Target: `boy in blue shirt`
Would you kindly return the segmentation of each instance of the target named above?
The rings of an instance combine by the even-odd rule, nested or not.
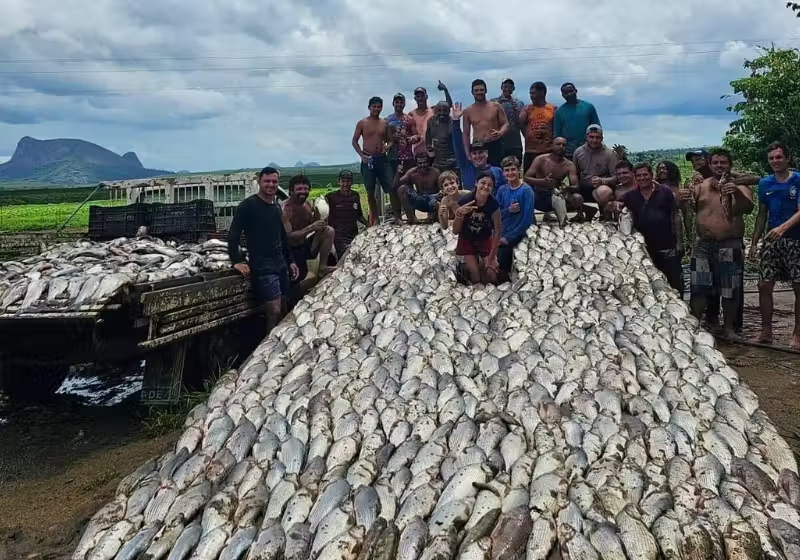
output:
[[[534,211],[534,193],[530,186],[522,181],[520,170],[520,161],[514,156],[506,156],[501,163],[507,183],[498,189],[496,198],[500,208],[502,231],[498,253],[498,263],[502,273],[506,275],[510,274],[513,257],[513,250],[525,236],[527,229],[535,222]]]
[[[759,209],[749,254],[750,258],[755,258],[757,254],[757,247],[766,225],[769,229],[761,251],[759,298],[762,323],[761,334],[756,338],[757,342],[768,344],[772,343],[773,290],[776,281],[791,282],[796,298],[800,297],[800,210],[800,173],[789,170],[789,162],[784,146],[779,143],[773,143],[768,148],[768,161],[774,173],[758,182]],[[800,307],[795,302],[795,323],[792,336],[791,349],[800,350]]]

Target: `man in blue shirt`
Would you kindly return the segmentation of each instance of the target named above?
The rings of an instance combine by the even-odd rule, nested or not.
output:
[[[463,114],[463,107],[461,103],[454,103],[453,108],[452,122],[453,130],[452,139],[457,163],[461,177],[462,189],[473,191],[476,185],[476,179],[481,171],[490,171],[495,180],[495,194],[498,188],[507,182],[502,171],[499,167],[490,166],[488,162],[488,150],[483,142],[473,142],[470,146],[471,162],[467,155],[462,141],[461,128],[461,118]]]
[[[528,228],[535,222],[534,211],[534,193],[531,187],[522,181],[520,169],[520,161],[514,156],[507,156],[501,162],[503,173],[508,183],[498,188],[496,198],[500,208],[502,231],[498,253],[498,263],[503,274],[508,275],[511,271],[514,247],[523,239]]]
[[[800,173],[789,170],[789,161],[784,147],[779,143],[773,143],[768,148],[768,161],[774,173],[760,180],[758,187],[759,208],[749,255],[751,259],[757,256],[757,247],[766,225],[769,229],[761,251],[761,281],[759,285],[759,299],[762,323],[761,333],[755,341],[768,344],[772,343],[773,290],[776,281],[791,282],[796,299],[795,308],[795,323],[791,343],[792,350],[800,350],[800,308],[798,304],[800,294],[800,205],[798,196],[800,192]]]
[[[554,137],[563,137],[567,139],[567,150],[566,157],[571,159],[575,151],[583,142],[587,128],[591,125],[601,125],[599,117],[593,104],[577,98],[577,90],[573,83],[565,83],[561,88],[562,96],[566,102],[556,110],[554,118]]]

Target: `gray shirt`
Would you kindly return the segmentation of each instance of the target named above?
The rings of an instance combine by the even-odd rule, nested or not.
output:
[[[519,117],[521,110],[525,107],[525,103],[513,95],[511,98],[498,97],[491,100],[496,102],[502,106],[506,115],[509,126],[508,131],[503,138],[503,146],[507,149],[515,149],[522,148],[521,126]]]
[[[573,162],[577,169],[579,177],[579,185],[583,187],[591,187],[591,177],[596,176],[601,178],[604,185],[612,186],[616,185],[616,170],[617,158],[615,152],[604,144],[599,149],[595,150],[590,149],[585,143],[575,150],[573,157]]]

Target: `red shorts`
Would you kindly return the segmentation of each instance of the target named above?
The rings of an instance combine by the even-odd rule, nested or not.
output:
[[[491,238],[480,240],[467,239],[459,235],[457,242],[455,253],[459,256],[473,256],[484,257],[488,256],[491,250],[492,240]]]

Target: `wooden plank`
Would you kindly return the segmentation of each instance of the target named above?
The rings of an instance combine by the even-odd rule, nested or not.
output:
[[[203,304],[171,312],[158,316],[158,324],[164,325],[192,317],[199,314],[208,312],[239,303],[246,302],[251,299],[250,293],[242,293],[230,297],[210,301]]]
[[[261,309],[257,307],[255,308],[250,308],[237,314],[225,317],[206,324],[197,326],[192,328],[155,339],[142,342],[138,345],[140,349],[153,349],[190,336],[209,330],[216,328],[230,322],[242,319],[259,311]]]
[[[183,373],[187,348],[189,340],[182,340],[167,348],[163,348],[147,357],[141,395],[142,402],[146,404],[167,404],[176,402],[180,397],[183,384]]]
[[[253,307],[250,301],[246,300],[234,305],[228,305],[221,309],[212,310],[207,312],[188,317],[181,320],[167,324],[159,323],[157,336],[164,336],[176,332],[182,331],[202,324],[209,323],[222,318],[239,313]],[[227,302],[229,300],[222,300]]]
[[[250,282],[239,275],[234,275],[207,282],[201,282],[180,287],[145,293],[140,296],[140,301],[143,306],[143,314],[149,316],[201,304],[207,301],[231,296],[250,290]]]

